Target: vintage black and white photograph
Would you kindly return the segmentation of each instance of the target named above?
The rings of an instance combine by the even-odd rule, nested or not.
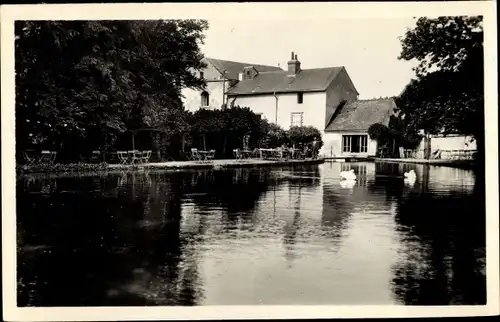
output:
[[[486,165],[497,123],[484,114],[498,107],[485,104],[485,40],[489,31],[483,14],[451,14],[357,17],[353,16],[268,18],[245,15],[245,4],[236,5],[231,17],[214,15],[177,17],[112,18],[84,19],[76,17],[15,19],[5,32],[12,32],[12,106],[1,106],[12,111],[10,126],[2,115],[2,147],[6,130],[12,129],[12,191],[8,200],[3,187],[3,202],[12,202],[12,225],[2,227],[15,237],[15,274],[15,294],[11,294],[17,308],[97,307],[183,307],[300,305],[418,307],[499,305],[489,302],[486,294],[499,294],[487,286],[487,189],[492,189]],[[492,227],[498,238],[498,212]]]

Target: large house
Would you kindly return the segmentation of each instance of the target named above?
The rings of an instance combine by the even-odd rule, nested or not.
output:
[[[295,126],[314,126],[322,132],[324,145],[319,153],[326,156],[361,156],[376,155],[376,142],[370,140],[367,134],[368,127],[374,123],[383,123],[387,120],[395,107],[394,100],[373,100],[359,101],[357,91],[344,66],[309,69],[302,69],[297,56],[292,52],[286,71],[277,67],[205,58],[206,68],[199,74],[207,80],[207,87],[202,91],[183,89],[184,105],[187,110],[194,111],[201,108],[220,108],[233,105],[250,108],[253,112],[285,129]]]

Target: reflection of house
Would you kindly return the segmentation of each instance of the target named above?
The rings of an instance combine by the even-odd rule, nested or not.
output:
[[[372,124],[379,123],[388,126],[391,117],[398,109],[393,99],[389,98],[387,99],[357,100],[347,102],[339,106],[331,120],[326,126],[324,139],[324,151],[327,157],[361,156],[375,156],[377,149],[377,142],[369,138],[368,129]]]

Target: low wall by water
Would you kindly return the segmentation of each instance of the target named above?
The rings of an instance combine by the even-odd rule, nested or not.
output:
[[[157,163],[135,164],[79,164],[65,165],[59,164],[43,166],[20,166],[16,169],[18,175],[37,173],[49,174],[52,173],[72,173],[76,174],[81,173],[103,173],[124,170],[149,169],[167,169],[177,170],[181,169],[185,170],[194,169],[213,169],[236,168],[266,167],[319,164],[323,163],[324,159],[288,160],[277,161],[273,160],[250,159],[242,160],[228,159],[230,160],[192,161],[173,161]]]

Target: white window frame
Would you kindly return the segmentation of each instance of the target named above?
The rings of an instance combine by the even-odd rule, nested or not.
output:
[[[303,112],[292,112],[290,115],[290,127],[297,126],[301,127],[302,125],[303,127]],[[296,125],[297,121],[298,120],[294,120],[294,117],[299,117],[298,125],[297,123]]]
[[[342,152],[345,153],[351,153],[352,141],[352,136],[350,135],[343,135],[342,138]]]
[[[362,134],[349,134],[345,135],[342,135],[342,152],[345,153],[367,153],[368,151],[368,135]],[[352,152],[353,140],[358,140],[359,150],[359,152]]]

